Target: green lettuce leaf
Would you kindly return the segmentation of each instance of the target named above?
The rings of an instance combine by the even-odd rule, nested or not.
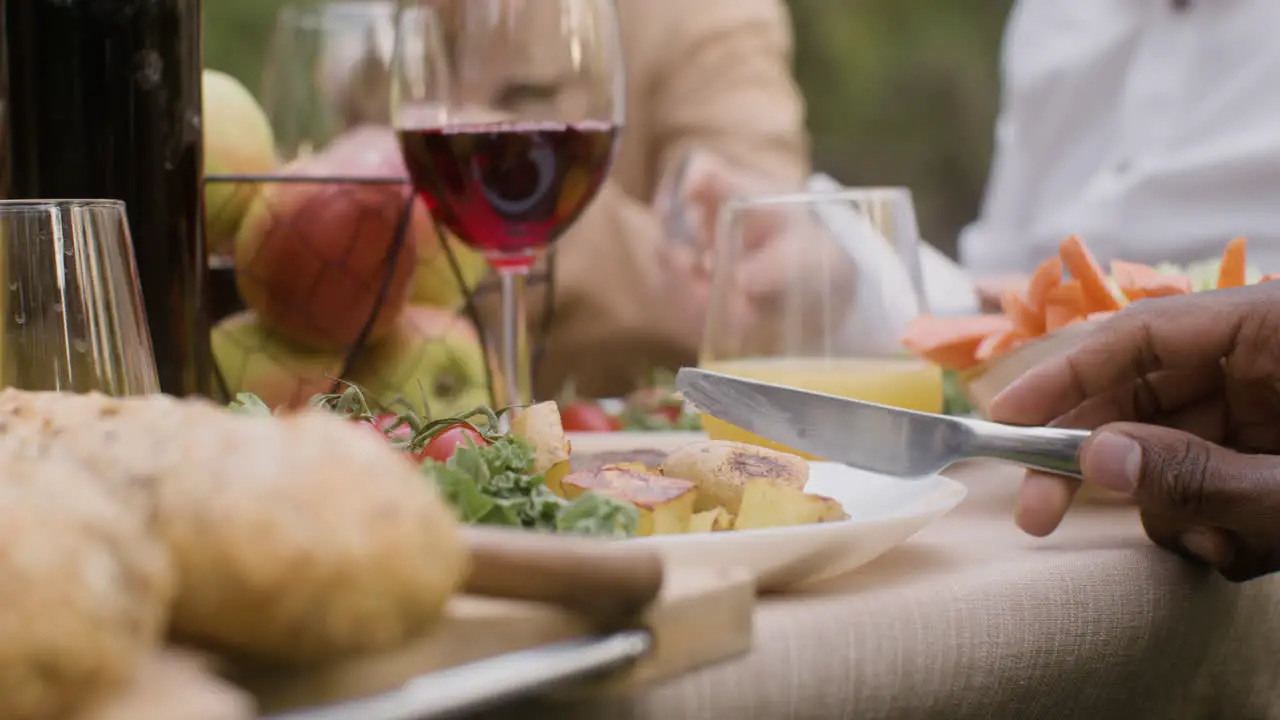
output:
[[[624,538],[635,535],[639,512],[635,506],[595,493],[586,493],[568,504],[557,514],[556,527],[557,532],[601,537]]]
[[[428,460],[423,463],[422,473],[434,481],[444,497],[455,509],[464,523],[517,527],[552,532],[563,532],[604,537],[627,537],[634,534],[638,511],[630,504],[589,493],[572,502],[566,501],[547,489],[542,474],[532,474],[533,456],[531,448],[520,438],[505,435],[489,445],[470,445],[458,448],[446,464]]]

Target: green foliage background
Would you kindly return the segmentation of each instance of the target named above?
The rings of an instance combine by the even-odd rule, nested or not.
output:
[[[790,0],[796,27],[796,73],[808,100],[816,166],[849,185],[905,185],[913,188],[924,236],[947,252],[953,250],[955,233],[975,214],[982,193],[991,147],[991,134],[998,96],[997,63],[1000,35],[1011,0]],[[206,64],[238,76],[255,90],[259,85],[275,12],[285,3],[309,0],[204,0]],[[689,12],[697,12],[697,0],[690,0]]]

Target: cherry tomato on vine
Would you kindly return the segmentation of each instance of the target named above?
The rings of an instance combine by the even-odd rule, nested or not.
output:
[[[398,416],[388,413],[378,415],[374,417],[363,420],[366,424],[388,436],[395,437],[407,436],[410,431],[409,425],[404,423],[396,427],[399,420]]]
[[[619,419],[609,414],[596,404],[588,402],[574,402],[561,408],[560,413],[563,429],[567,432],[611,432],[620,430],[623,426]]]
[[[411,433],[411,429],[407,423],[401,424],[397,427],[398,417],[390,414],[382,414],[375,417],[363,419],[358,422],[386,439],[395,439],[408,438]]]
[[[674,423],[680,420],[684,413],[683,405],[677,404],[667,404],[661,406],[654,411],[655,415],[665,418],[669,422]]]
[[[457,424],[441,431],[429,440],[422,450],[415,454],[414,459],[420,461],[430,458],[439,462],[446,462],[454,453],[458,447],[473,444],[477,446],[490,444],[478,431],[466,424]]]

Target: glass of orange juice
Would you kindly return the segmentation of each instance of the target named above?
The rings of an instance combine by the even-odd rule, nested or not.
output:
[[[898,340],[908,321],[926,310],[918,252],[918,233],[911,193],[902,188],[860,188],[829,192],[757,195],[727,201],[719,215],[712,266],[711,292],[699,364],[703,368],[746,378],[926,412],[941,412],[943,405],[942,373],[938,367],[906,355]],[[740,441],[795,452],[704,414],[703,427],[712,438]]]

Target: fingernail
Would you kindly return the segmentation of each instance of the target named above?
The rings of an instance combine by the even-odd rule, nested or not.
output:
[[[1187,531],[1180,536],[1179,541],[1183,548],[1190,554],[1208,564],[1215,566],[1220,566],[1229,562],[1228,551],[1218,533],[1208,529],[1199,528]]]
[[[1102,487],[1116,492],[1129,495],[1133,494],[1140,475],[1142,459],[1140,446],[1129,438],[1119,434],[1107,432],[1096,436],[1088,443],[1085,461],[1084,473],[1087,478]]]

